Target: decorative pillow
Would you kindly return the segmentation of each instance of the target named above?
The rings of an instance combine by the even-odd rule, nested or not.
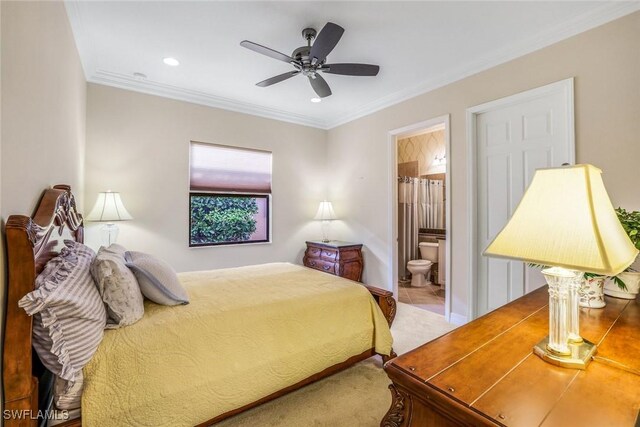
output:
[[[83,387],[83,380],[84,378],[81,370],[77,375],[74,384],[70,387],[67,381],[57,376],[55,377],[54,386],[54,400],[55,408],[61,410],[73,410],[81,407],[81,399]]]
[[[144,300],[135,276],[125,264],[124,256],[126,249],[120,245],[112,244],[107,248],[101,247],[91,267],[91,272],[99,292],[107,308],[108,317],[107,328],[113,329],[132,324],[141,319],[144,314]]]
[[[23,297],[18,303],[28,314],[34,316],[33,329],[33,346],[43,364],[54,374],[67,381],[67,388],[72,388],[82,369],[95,353],[102,339],[106,322],[106,313],[104,305],[96,288],[90,273],[90,266],[95,254],[89,247],[72,241],[65,241],[66,247],[62,249],[59,256],[48,262],[43,271],[36,279],[36,289]]]
[[[126,265],[135,273],[141,290],[145,297],[158,304],[165,305],[170,305],[189,304],[188,294],[179,281],[175,272],[169,264],[148,254],[132,251],[125,252]]]

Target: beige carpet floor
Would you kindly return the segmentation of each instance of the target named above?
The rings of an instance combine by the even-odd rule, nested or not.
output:
[[[358,427],[377,427],[391,404],[391,396],[387,386],[391,383],[383,370],[380,356],[376,356],[359,363],[344,371],[307,386],[275,400],[216,424],[216,427],[305,427],[309,426]],[[403,354],[451,330],[453,326],[447,323],[443,316],[413,307],[407,304],[399,303],[396,318],[391,329],[394,340],[394,349],[397,354]]]

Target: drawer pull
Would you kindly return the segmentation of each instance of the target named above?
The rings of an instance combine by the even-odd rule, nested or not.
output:
[[[312,261],[310,263],[309,261],[309,266],[313,267],[314,265],[315,267],[316,263]]]
[[[327,271],[333,266],[330,265],[327,265],[323,266],[323,269]]]
[[[452,387],[448,387],[448,391],[451,392],[455,392],[455,389]]]

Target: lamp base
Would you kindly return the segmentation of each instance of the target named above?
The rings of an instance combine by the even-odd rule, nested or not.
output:
[[[116,224],[112,223],[108,223],[100,228],[101,236],[102,246],[108,247],[112,244],[116,242],[119,232],[119,228]]]
[[[328,236],[329,236],[330,222],[329,220],[323,220],[321,225],[323,237],[321,242],[327,243],[331,241]]]
[[[558,354],[548,347],[549,339],[548,336],[533,347],[533,353],[549,363],[565,368],[580,369],[584,370],[590,362],[597,351],[596,345],[584,339],[578,343],[569,343],[570,355],[562,355]]]

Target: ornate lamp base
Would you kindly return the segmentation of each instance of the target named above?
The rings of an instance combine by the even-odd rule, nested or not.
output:
[[[595,344],[583,339],[583,341],[578,343],[568,343],[570,354],[566,355],[559,354],[548,347],[549,340],[548,336],[534,346],[533,351],[535,354],[547,362],[561,367],[577,369],[585,369],[596,353],[597,349]]]
[[[107,223],[102,226],[100,230],[102,243],[103,246],[108,247],[112,244],[116,242],[119,232],[119,228],[116,224],[112,223]]]

